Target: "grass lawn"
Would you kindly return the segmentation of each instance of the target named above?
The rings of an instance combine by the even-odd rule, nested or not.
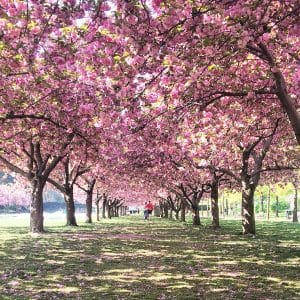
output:
[[[78,228],[63,227],[63,219],[57,221],[53,219],[46,222],[48,233],[41,235],[32,235],[27,232],[28,219],[23,217],[5,217],[0,214],[0,299],[150,299],[290,299],[300,299],[300,225],[284,222],[257,222],[257,237],[239,235],[241,228],[240,221],[232,220],[222,221],[222,229],[214,231],[207,226],[195,228],[188,224],[154,218],[150,223],[145,223],[140,217],[132,216],[98,222],[92,225],[81,224]]]

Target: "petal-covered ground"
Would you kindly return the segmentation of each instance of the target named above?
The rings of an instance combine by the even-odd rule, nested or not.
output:
[[[207,226],[197,228],[174,221],[153,218],[150,223],[142,220],[140,216],[131,216],[108,220],[103,220],[92,225],[81,224],[77,229],[61,226],[62,220],[49,222],[48,233],[41,235],[28,234],[27,223],[22,219],[0,216],[0,299],[218,299],[300,299],[300,225],[283,222],[258,222],[257,237],[239,235],[240,222],[231,220],[222,221],[222,229],[214,230]]]

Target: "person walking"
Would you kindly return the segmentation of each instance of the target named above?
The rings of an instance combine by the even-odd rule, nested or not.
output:
[[[146,206],[146,207],[148,211],[148,220],[150,220],[150,215],[151,215],[154,208],[154,205],[150,202],[152,201],[148,201],[148,202]]]

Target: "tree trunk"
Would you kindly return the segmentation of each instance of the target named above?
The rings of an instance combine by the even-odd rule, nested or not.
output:
[[[207,199],[207,216],[208,218],[210,214],[209,209],[209,199]]]
[[[255,188],[250,188],[248,184],[246,182],[242,182],[242,198],[243,216],[242,226],[243,230],[243,234],[255,234],[255,224],[254,205],[254,194]]]
[[[179,220],[179,210],[175,211],[175,219],[178,220]]]
[[[218,228],[220,227],[219,220],[219,216],[218,197],[218,182],[216,181],[214,181],[211,186],[211,203],[212,221],[212,227],[214,228]]]
[[[297,213],[298,207],[298,191],[296,185],[295,188],[294,202],[293,217],[293,222],[296,223],[298,222],[298,217]]]
[[[45,182],[40,178],[36,179],[31,180],[32,189],[31,199],[30,210],[30,231],[36,233],[40,233],[44,232],[43,221],[43,191],[45,184]]]
[[[88,182],[87,196],[86,201],[86,223],[92,223],[92,209],[93,191],[95,186],[96,180],[97,179],[94,179],[86,182]]]
[[[276,198],[276,207],[275,216],[278,217],[279,217],[279,200],[277,195]]]
[[[271,68],[273,76],[275,80],[277,92],[276,93],[280,101],[282,106],[288,117],[292,127],[298,143],[300,146],[300,114],[295,103],[291,97],[288,93],[287,86],[284,76],[281,71],[278,67],[276,63],[276,59],[274,56],[264,43],[260,42],[258,46],[260,47],[263,53]]]
[[[222,197],[221,208],[221,216],[224,217],[224,193],[222,193]]]
[[[267,203],[267,220],[269,220],[270,216],[270,203],[271,199],[270,188],[269,186],[268,196]]]
[[[98,200],[96,203],[96,217],[97,221],[100,221],[100,215],[99,217],[100,213],[99,202]]]
[[[229,211],[228,198],[226,198],[226,207],[225,212],[226,210],[226,216],[230,215],[229,214]]]
[[[72,189],[68,191],[67,192],[64,196],[64,197],[66,204],[67,224],[66,222],[67,227],[68,226],[78,226],[76,221],[75,214],[75,206],[73,194],[73,190]]]
[[[102,209],[102,218],[105,219],[106,217],[107,202],[107,200],[105,199],[103,200]]]
[[[171,219],[172,221],[173,217],[173,211],[171,207],[170,210],[169,219]]]
[[[199,206],[197,205],[198,206],[194,206],[193,209],[194,214],[193,217],[193,225],[197,226],[201,225],[200,218],[199,210]]]
[[[264,216],[264,197],[262,193],[261,196],[261,212]]]
[[[164,218],[164,205],[162,204],[160,204],[160,217],[163,218]]]
[[[286,84],[285,80],[281,72],[279,70],[273,73],[276,83],[277,91],[277,95],[280,100],[283,107],[288,116],[290,122],[295,134],[298,143],[300,146],[300,114],[293,100],[287,91]]]
[[[185,222],[186,220],[186,203],[183,201],[181,201],[181,214],[180,218],[181,222]]]
[[[168,218],[169,215],[168,210],[168,206],[165,204],[163,208],[164,208],[164,218]]]
[[[86,205],[86,221],[84,222],[88,223],[92,223],[92,201],[93,191],[88,190],[90,191],[87,192]]]

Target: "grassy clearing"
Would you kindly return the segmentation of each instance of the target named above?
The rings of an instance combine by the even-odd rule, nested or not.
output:
[[[104,220],[93,225],[82,224],[77,228],[68,228],[63,226],[63,221],[50,220],[46,222],[48,234],[34,236],[27,233],[27,218],[5,218],[0,217],[0,299],[156,299],[300,299],[300,225],[283,222],[258,222],[257,237],[245,237],[238,234],[241,222],[234,220],[223,221],[221,230],[214,231],[207,226],[197,228],[174,221],[155,219],[149,224],[137,217],[126,217],[110,220]]]

